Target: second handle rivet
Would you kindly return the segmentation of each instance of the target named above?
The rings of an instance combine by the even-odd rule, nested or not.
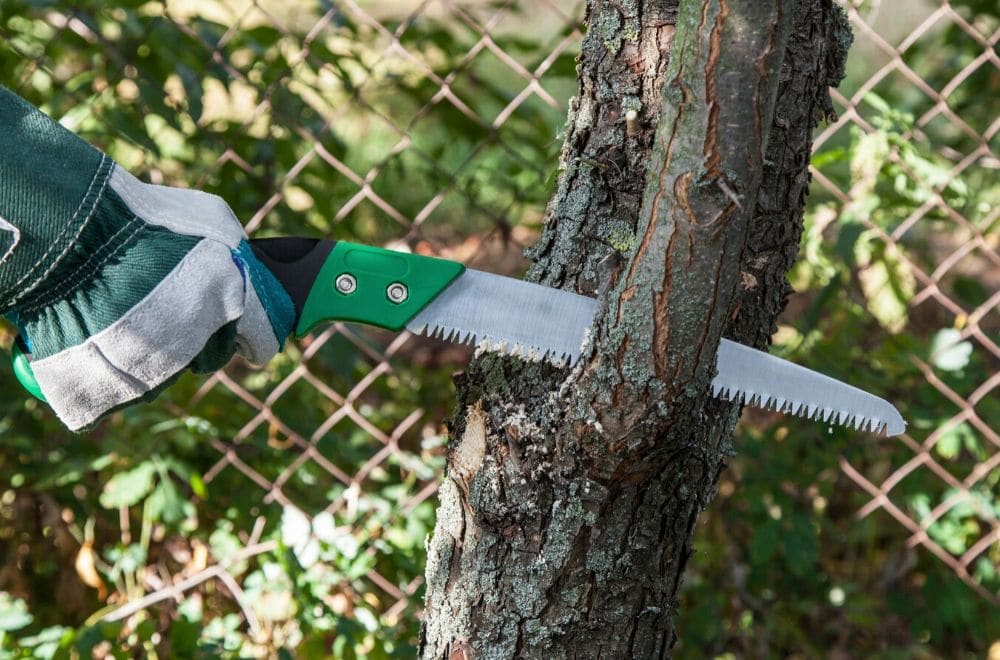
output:
[[[398,282],[394,282],[387,287],[386,293],[389,300],[398,304],[404,302],[408,297],[408,288],[402,283]]]

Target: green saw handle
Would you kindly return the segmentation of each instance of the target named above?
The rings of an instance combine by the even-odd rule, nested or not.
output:
[[[457,262],[346,242],[286,237],[250,241],[258,259],[268,267],[289,293],[296,307],[297,319],[294,334],[300,338],[321,323],[333,321],[357,322],[398,332],[464,271],[465,267]],[[36,398],[46,401],[31,368],[29,355],[19,336],[12,350],[13,371],[23,387]]]
[[[321,323],[332,321],[354,322],[399,331],[464,271],[464,266],[458,262],[339,241],[333,247],[311,285],[296,326],[295,335],[300,338]]]
[[[429,303],[450,285],[466,268],[457,262],[347,242],[296,237],[278,237],[250,240],[251,245],[259,261],[264,264],[279,281],[291,298],[296,310],[295,336],[300,338],[321,323],[333,321],[355,322],[399,331]]]

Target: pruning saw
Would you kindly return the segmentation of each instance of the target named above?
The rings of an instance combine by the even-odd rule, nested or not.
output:
[[[252,239],[252,246],[259,260],[273,272],[290,296],[296,308],[295,336],[301,337],[320,324],[335,321],[352,322],[423,335],[523,357],[571,365],[579,358],[598,303],[592,298],[466,267],[458,262],[341,241],[295,237]],[[906,424],[897,409],[887,401],[855,387],[758,350],[722,338],[717,353],[717,373],[711,384],[711,395],[720,399],[891,436],[903,433]],[[30,392],[40,395],[23,348],[14,345],[14,373]]]

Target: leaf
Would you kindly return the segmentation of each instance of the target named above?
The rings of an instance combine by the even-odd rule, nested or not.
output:
[[[26,603],[22,600],[18,598],[13,598],[5,592],[0,592],[0,632],[7,632],[17,630],[28,625],[33,622],[33,617],[28,611]]]
[[[886,115],[891,113],[891,106],[883,99],[878,95],[873,92],[870,92],[864,95],[864,102],[873,107],[879,114]]]
[[[123,506],[132,506],[144,498],[152,488],[156,467],[152,461],[145,461],[132,469],[115,475],[107,482],[99,499],[102,506],[109,509],[116,509]]]
[[[106,597],[107,593],[105,584],[98,572],[96,566],[96,555],[93,549],[92,542],[88,541],[81,546],[74,563],[74,567],[79,578],[86,585],[98,591],[98,598],[103,601]]]
[[[334,542],[340,533],[337,529],[334,517],[329,511],[322,511],[313,518],[312,525],[313,530],[316,536],[319,540],[329,544]]]
[[[846,263],[852,265],[855,263],[855,247],[865,230],[865,226],[860,222],[854,221],[840,222],[835,249],[836,254]]]
[[[960,522],[948,519],[942,519],[932,525],[928,530],[929,535],[946,550],[954,555],[961,555],[968,549],[969,545],[968,539],[970,530]]]
[[[910,506],[921,523],[930,516],[930,497],[925,493],[919,493],[910,498]]]
[[[197,123],[201,118],[203,110],[203,92],[201,82],[197,74],[184,64],[177,63],[177,72],[182,82],[187,101],[188,111],[192,119]]]
[[[995,564],[990,561],[988,557],[983,556],[976,562],[974,574],[979,581],[988,583],[997,579],[1000,572]],[[1000,645],[1000,641],[996,644]]]
[[[851,191],[853,197],[858,198],[860,193],[869,191],[874,187],[875,181],[890,153],[890,147],[888,136],[882,130],[870,133],[866,133],[859,136],[854,147],[852,160],[850,166],[852,179],[855,183]]]
[[[364,607],[357,607],[354,611],[354,616],[357,622],[361,623],[370,633],[378,630],[379,626],[378,620],[374,614],[368,609]]]
[[[935,450],[941,457],[949,460],[954,458],[958,453],[961,443],[958,435],[950,432],[941,436],[938,440],[935,446]]]
[[[879,322],[884,327],[893,333],[898,333],[905,327],[907,320],[907,304],[915,293],[916,281],[907,261],[903,260],[894,246],[888,246],[881,258],[874,261],[858,273],[861,286],[868,304],[867,309]]]
[[[217,528],[209,535],[209,543],[211,556],[221,561],[230,558],[244,546],[232,531],[232,524],[228,521],[220,521]],[[245,560],[230,564],[230,572],[235,576],[239,576],[246,572],[248,564]]]
[[[96,647],[103,646],[105,642],[118,639],[124,626],[124,622],[101,622],[91,625],[85,626],[77,631],[76,638],[73,642],[72,649],[76,652],[68,657],[79,657],[84,658],[101,657],[99,653],[93,652]],[[67,647],[64,639],[63,648]]]
[[[349,559],[356,557],[360,549],[360,544],[356,538],[349,533],[344,533],[337,537],[333,544],[340,554]]]
[[[843,146],[821,150],[813,155],[811,161],[812,166],[817,169],[821,169],[829,165],[842,162],[847,160],[849,153]]]
[[[307,569],[314,565],[320,558],[321,548],[318,540],[311,538],[305,544],[295,547],[293,551],[297,560],[302,567]]]
[[[311,533],[311,525],[307,516],[300,510],[293,506],[285,506],[282,513],[280,533],[282,541],[286,546],[297,551],[304,548],[310,537]]]
[[[192,471],[188,479],[188,482],[194,494],[201,499],[205,499],[206,495],[206,486],[200,475]]]
[[[148,556],[141,544],[133,543],[126,546],[115,546],[108,548],[104,551],[105,558],[113,564],[108,573],[109,580],[117,580],[121,575],[137,571],[146,563]]]
[[[28,657],[45,658],[53,658],[59,647],[61,642],[65,636],[72,636],[73,632],[70,628],[62,626],[56,625],[41,630],[38,634],[20,639],[19,643],[24,647],[33,649],[33,655]]]
[[[150,516],[154,519],[169,523],[177,523],[185,518],[185,506],[186,502],[180,495],[172,480],[164,473],[161,477],[159,483],[150,496],[148,502]]]
[[[201,633],[201,627],[200,622],[189,619],[188,617],[180,616],[173,621],[170,627],[169,635],[171,652],[177,657],[196,657],[196,653],[198,645],[198,639]]]
[[[970,425],[964,421],[959,424],[952,426],[942,433],[935,446],[935,450],[941,457],[949,460],[955,458],[963,446],[970,447],[976,446],[976,437]]]
[[[945,328],[936,333],[931,343],[930,362],[939,369],[946,371],[960,371],[968,365],[973,349],[971,342],[967,341],[961,341],[961,332],[954,328]]]

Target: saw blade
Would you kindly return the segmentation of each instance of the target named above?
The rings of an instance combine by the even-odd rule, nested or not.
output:
[[[718,373],[712,383],[712,394],[718,398],[735,401],[758,408],[767,409],[893,436],[905,432],[905,421],[892,404],[865,391],[788,361],[737,343],[722,339],[717,354]]]
[[[570,292],[467,268],[461,275],[407,324],[406,328],[412,332],[459,343],[482,346],[488,350],[500,351],[533,359],[545,359],[558,363],[573,362],[577,360],[593,318],[597,300]]]
[[[411,332],[533,359],[547,359],[557,363],[573,363],[578,359],[596,308],[596,300],[572,293],[489,273],[468,269],[406,325]],[[717,361],[718,373],[711,385],[712,396],[760,408],[777,410],[808,418],[896,436],[905,430],[905,423],[896,409],[886,401],[852,386],[769,354],[723,339],[719,347]]]

